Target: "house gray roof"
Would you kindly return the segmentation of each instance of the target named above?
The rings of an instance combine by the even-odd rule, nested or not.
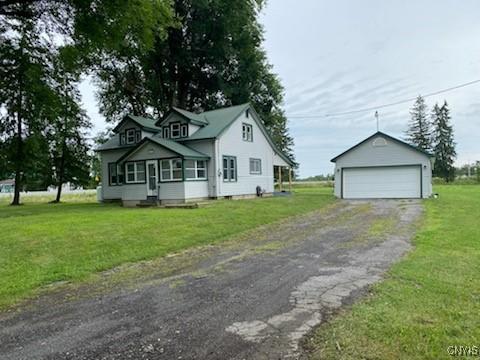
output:
[[[98,146],[95,150],[96,151],[101,151],[126,148],[131,148],[135,146],[134,144],[130,145],[120,145],[120,143],[119,134],[115,134],[104,143]]]
[[[208,159],[211,157],[207,155],[190,148],[175,141],[167,139],[162,138],[156,135],[152,135],[154,136],[146,137],[133,148],[124,154],[117,162],[121,162],[128,158],[130,155],[146,143],[148,142],[152,142],[165,148],[179,155],[183,158],[188,159]]]
[[[172,110],[178,113],[184,117],[192,121],[192,123],[196,124],[197,125],[208,125],[209,123],[204,114],[206,113],[202,113],[198,114],[192,112],[175,107],[173,107]]]
[[[434,155],[417,147],[407,143],[403,141],[393,137],[380,131],[377,131],[377,132],[370,136],[364,140],[343,152],[332,159],[331,158],[331,162],[336,162],[338,158],[355,149],[361,145],[369,141],[375,137],[379,135],[397,143],[404,146],[421,153],[429,157],[434,157]]]
[[[128,120],[130,120],[134,122],[140,127],[145,130],[149,130],[152,131],[157,132],[161,130],[161,128],[156,126],[156,120],[149,118],[139,116],[131,115],[126,115],[122,121],[113,129],[114,132],[118,130],[123,123]]]
[[[233,123],[251,104],[247,103],[242,105],[234,106],[200,113],[205,117],[209,124],[196,131],[193,135],[184,140],[196,140],[214,138],[218,137],[221,133]]]

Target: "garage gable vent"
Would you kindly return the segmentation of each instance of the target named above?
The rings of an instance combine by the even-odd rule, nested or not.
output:
[[[383,138],[381,137],[379,137],[375,139],[372,144],[374,148],[375,147],[383,147],[387,145],[387,141]]]

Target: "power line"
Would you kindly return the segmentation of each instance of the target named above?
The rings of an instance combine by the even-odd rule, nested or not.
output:
[[[384,108],[398,105],[411,102],[416,100],[417,96],[398,101],[360,109],[342,112],[332,113],[328,113],[321,115],[305,115],[297,114],[287,115],[288,118],[311,118],[330,117],[347,115],[364,112],[376,110]],[[448,88],[433,92],[421,96],[424,98],[430,97],[451,91],[471,85],[475,84],[480,82],[480,78],[476,80],[472,81],[458,85]]]

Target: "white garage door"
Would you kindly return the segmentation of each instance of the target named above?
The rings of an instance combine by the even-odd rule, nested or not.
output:
[[[347,199],[364,198],[421,198],[421,169],[417,166],[385,167],[361,168],[351,168],[343,170],[343,197]]]

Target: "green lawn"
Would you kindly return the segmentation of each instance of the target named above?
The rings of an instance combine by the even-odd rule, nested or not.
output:
[[[434,189],[441,197],[425,201],[426,211],[425,217],[414,241],[415,248],[407,257],[392,268],[385,281],[373,287],[371,296],[334,317],[330,323],[320,327],[307,343],[314,359],[448,359],[447,347],[451,345],[480,346],[480,186],[439,186]]]
[[[151,259],[194,246],[219,242],[260,225],[280,220],[284,218],[318,209],[334,201],[331,188],[296,188],[295,196],[233,201],[218,201],[207,207],[193,210],[179,209],[136,208],[132,209],[112,205],[95,203],[94,195],[65,197],[66,203],[58,204],[38,203],[50,198],[24,197],[25,205],[17,207],[8,206],[8,199],[0,198],[0,309],[32,295],[44,285],[63,280],[77,282],[87,279],[90,275],[125,263]]]

